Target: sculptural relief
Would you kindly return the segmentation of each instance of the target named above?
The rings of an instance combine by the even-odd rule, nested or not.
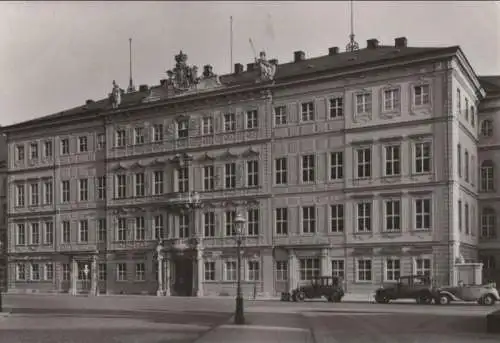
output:
[[[114,79],[112,84],[113,86],[112,91],[110,97],[112,108],[115,109],[120,105],[121,101],[121,90],[115,81]]]
[[[259,77],[258,81],[262,82],[263,81],[270,81],[274,80],[274,78],[276,71],[276,65],[267,60],[266,55],[264,51],[261,51],[259,57],[260,58],[255,58],[255,62],[258,67],[259,73]]]
[[[170,83],[176,88],[180,90],[187,90],[193,87],[198,81],[197,70],[197,66],[188,66],[187,61],[188,59],[187,54],[183,53],[181,49],[179,54],[175,56],[176,66],[172,70],[168,70],[167,73]]]

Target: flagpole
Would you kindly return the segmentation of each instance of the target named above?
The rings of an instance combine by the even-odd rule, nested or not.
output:
[[[230,16],[230,67],[231,73],[235,72],[233,70],[233,18],[234,17]]]

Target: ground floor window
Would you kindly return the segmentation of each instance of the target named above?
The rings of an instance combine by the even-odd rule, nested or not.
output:
[[[334,259],[331,261],[332,269],[332,275],[340,278],[345,279],[345,261],[342,259]]]
[[[260,279],[260,265],[259,261],[248,261],[248,281],[259,281]]]
[[[207,281],[215,281],[215,262],[210,261],[204,263],[204,280]]]
[[[143,263],[138,263],[136,264],[135,273],[135,277],[136,281],[145,281],[145,264]]]
[[[400,259],[394,258],[387,258],[385,262],[385,270],[386,268],[385,279],[387,281],[396,281],[400,278],[401,270],[401,264]]]
[[[16,267],[16,280],[21,281],[25,281],[26,279],[26,265],[22,263],[18,263]]]
[[[124,263],[118,263],[117,266],[117,281],[126,281],[127,279],[127,274],[126,276],[127,271],[126,264]]]
[[[40,279],[40,265],[36,263],[33,263],[31,266],[31,280],[35,281],[39,281]]]
[[[418,275],[423,275],[429,277],[431,277],[431,259],[429,258],[418,258],[416,259],[415,260],[415,274]]]
[[[226,261],[225,264],[225,281],[236,281],[237,277],[237,263],[234,261]]]
[[[101,262],[98,266],[98,279],[101,281],[105,281],[106,279],[106,264],[102,263]]]
[[[49,280],[47,281],[53,280],[54,274],[53,264],[52,263],[48,263],[46,264],[45,265],[45,280]]]
[[[67,264],[63,264],[62,267],[63,281],[69,281],[70,279],[70,265],[66,263]]]
[[[373,281],[372,280],[372,260],[370,259],[357,259],[357,264],[356,281],[361,282]]]
[[[311,280],[315,277],[321,276],[320,275],[320,259],[318,258],[303,258],[305,259],[300,259],[300,271],[299,269],[300,276],[300,280],[304,281],[305,280]]]
[[[288,279],[288,261],[276,261],[276,280],[279,281],[287,281]]]

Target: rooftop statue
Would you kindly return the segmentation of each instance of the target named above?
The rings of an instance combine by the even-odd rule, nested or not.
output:
[[[172,70],[168,70],[167,74],[171,83],[174,87],[182,90],[186,90],[191,88],[198,82],[197,69],[199,69],[195,66],[188,66],[187,63],[188,56],[181,50],[179,54],[175,56],[176,66]]]
[[[259,67],[260,77],[260,81],[269,81],[274,80],[274,78],[276,71],[276,65],[272,63],[266,59],[266,55],[264,51],[261,51],[260,54],[259,58],[255,58],[255,62],[258,67]]]
[[[113,86],[110,98],[112,106],[113,109],[117,109],[121,102],[121,90],[115,81],[114,79],[112,84]]]

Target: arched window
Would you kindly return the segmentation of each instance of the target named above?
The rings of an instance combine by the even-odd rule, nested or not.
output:
[[[480,131],[481,135],[485,137],[491,137],[493,134],[493,124],[492,120],[488,119],[481,121]]]
[[[495,238],[496,236],[496,214],[494,210],[491,208],[487,207],[482,210],[481,219],[481,237],[484,238],[488,239]]]
[[[490,192],[494,190],[494,165],[492,161],[490,160],[485,160],[481,165],[481,191],[486,192]]]

